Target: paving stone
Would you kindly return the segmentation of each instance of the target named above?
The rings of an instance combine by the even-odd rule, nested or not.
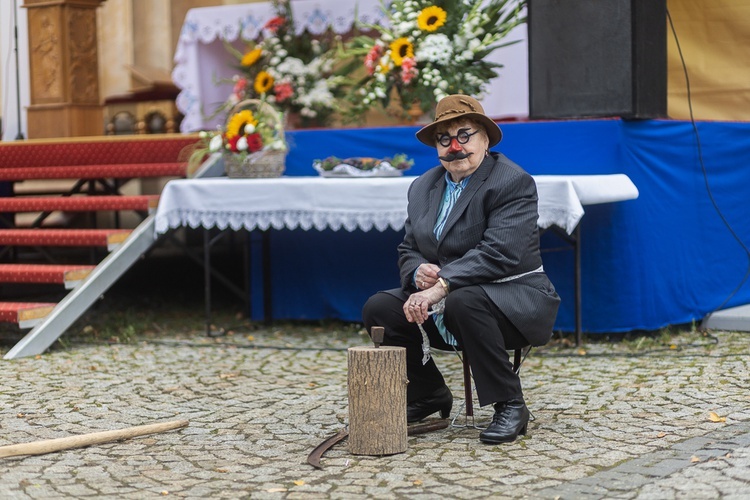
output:
[[[746,498],[750,487],[750,418],[746,388],[750,364],[748,353],[750,336],[713,331],[718,341],[707,352],[696,337],[685,341],[679,350],[656,347],[639,351],[627,343],[596,342],[584,346],[585,356],[574,348],[547,346],[533,350],[522,371],[526,396],[535,420],[529,424],[529,435],[512,443],[488,447],[478,441],[479,429],[461,427],[410,437],[408,452],[382,458],[350,455],[345,441],[324,454],[321,471],[306,464],[307,453],[348,423],[346,348],[365,342],[356,330],[350,336],[285,328],[281,335],[263,328],[209,341],[201,335],[165,337],[121,345],[71,343],[36,358],[2,361],[3,380],[0,386],[0,446],[179,419],[189,420],[189,427],[174,431],[43,455],[0,459],[0,498],[255,498],[540,498],[625,498]],[[453,354],[434,356],[456,398],[453,415],[459,414],[463,395],[461,363]],[[491,419],[492,407],[476,408],[476,422],[483,425]],[[727,421],[711,422],[711,411]]]

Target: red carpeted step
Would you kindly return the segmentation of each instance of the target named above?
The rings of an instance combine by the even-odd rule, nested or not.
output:
[[[63,211],[116,211],[127,210],[146,211],[150,209],[155,209],[158,203],[159,195],[144,195],[122,196],[111,195],[113,196],[77,196],[63,197],[59,196],[41,197],[16,197],[0,198],[0,212],[40,212]]]
[[[0,229],[0,245],[11,246],[87,246],[106,247],[110,250],[123,242],[132,231],[127,229]]]
[[[16,323],[22,328],[30,328],[40,321],[52,311],[56,304],[52,303],[20,302],[0,302],[0,322],[9,323]]]
[[[187,158],[199,139],[197,134],[144,134],[146,135],[112,136],[50,139],[27,141],[0,141],[0,166],[4,168],[17,168],[71,165],[101,165],[105,164],[175,162]]]
[[[33,283],[64,284],[66,288],[73,288],[77,282],[85,278],[96,266],[66,265],[40,264],[0,264],[0,283]]]
[[[68,179],[137,178],[160,177],[166,176],[186,177],[186,163],[144,163],[139,164],[62,166],[15,168],[0,168],[0,181],[21,181],[47,179]]]

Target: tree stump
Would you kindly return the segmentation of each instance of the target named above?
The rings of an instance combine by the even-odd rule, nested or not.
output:
[[[406,350],[402,347],[381,347],[359,346],[348,348],[349,430],[349,452],[358,455],[385,455],[401,453],[407,450],[406,387],[408,382],[406,372]]]

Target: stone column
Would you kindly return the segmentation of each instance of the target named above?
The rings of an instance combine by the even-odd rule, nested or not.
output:
[[[98,74],[96,9],[104,0],[25,0],[23,7],[28,9],[30,91],[30,105],[27,111],[29,138],[48,138],[104,135],[103,107],[100,102]]]

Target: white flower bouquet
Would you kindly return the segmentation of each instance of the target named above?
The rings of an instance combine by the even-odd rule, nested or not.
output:
[[[240,73],[233,78],[233,90],[223,108],[228,108],[245,99],[263,99],[285,112],[298,114],[302,121],[314,122],[319,125],[325,125],[337,108],[337,95],[345,78],[333,74],[334,52],[330,50],[325,40],[313,38],[309,33],[295,34],[292,10],[288,0],[275,0],[276,16],[265,24],[261,40],[248,42],[248,49],[243,53],[228,45],[228,49],[237,57]]]
[[[363,65],[365,72],[364,77],[352,83],[347,97],[350,107],[350,115],[358,117],[374,106],[387,107],[395,92],[400,98],[405,113],[411,106],[419,106],[422,112],[431,111],[437,101],[450,94],[463,93],[480,98],[487,83],[498,75],[497,71],[503,65],[487,61],[486,57],[496,49],[521,41],[503,42],[510,31],[526,21],[524,0],[394,0],[389,7],[382,6],[390,22],[389,26],[370,25],[362,26],[379,34],[377,38],[362,36],[354,38],[346,45],[345,54],[350,60],[343,72],[350,72]]]

